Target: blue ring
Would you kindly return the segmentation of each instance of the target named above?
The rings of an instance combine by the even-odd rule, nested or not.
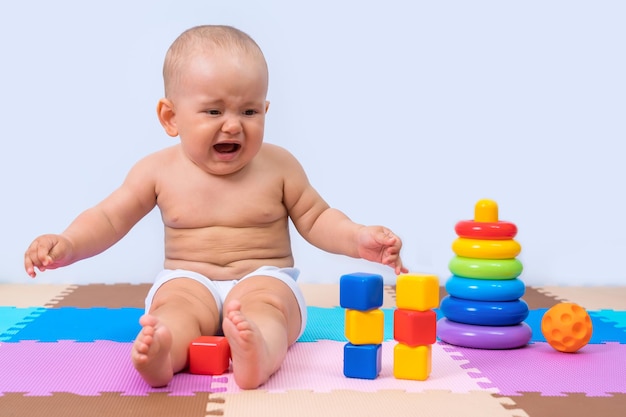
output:
[[[455,322],[469,324],[485,326],[509,326],[518,324],[528,317],[529,311],[528,305],[522,300],[497,302],[495,301],[484,301],[466,300],[451,296],[447,296],[442,299],[440,307],[441,312],[450,320]]]
[[[523,347],[528,344],[532,336],[532,330],[529,325],[523,322],[513,326],[479,326],[452,322],[445,317],[437,322],[438,335],[441,340],[447,343],[458,346],[470,348],[485,349],[511,349]]]
[[[454,275],[449,278],[445,286],[447,292],[452,296],[468,300],[487,301],[513,301],[522,297],[525,292],[525,284],[518,278],[506,280],[484,280],[465,278]]]

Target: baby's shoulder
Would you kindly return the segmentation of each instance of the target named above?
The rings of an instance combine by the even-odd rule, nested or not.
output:
[[[295,156],[289,151],[285,148],[278,145],[273,144],[269,143],[263,143],[261,150],[260,155],[263,159],[272,163],[280,162],[284,163],[289,162],[297,162]]]
[[[176,147],[168,147],[149,154],[145,156],[135,163],[129,174],[131,176],[139,176],[145,179],[151,178],[155,178],[163,174],[164,172],[169,171],[177,164],[177,154]]]
[[[261,149],[262,153],[265,153],[269,155],[291,154],[285,148],[275,144],[264,142],[262,145]]]
[[[164,148],[156,151],[145,156],[140,160],[138,161],[137,165],[152,166],[158,166],[164,168],[171,165],[176,163],[180,159],[179,157],[178,146],[172,146],[170,147]]]

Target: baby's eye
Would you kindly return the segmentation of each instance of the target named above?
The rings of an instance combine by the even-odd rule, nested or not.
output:
[[[245,116],[252,116],[258,113],[256,110],[252,109],[248,109],[243,112]]]
[[[218,110],[214,109],[209,109],[211,110],[207,110],[206,112],[211,115],[219,115],[222,113]]]

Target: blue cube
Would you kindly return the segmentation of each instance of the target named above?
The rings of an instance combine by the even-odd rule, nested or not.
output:
[[[340,281],[340,306],[343,308],[362,311],[368,311],[376,308],[380,308],[383,304],[383,279],[382,275],[358,272],[341,276]]]
[[[354,345],[348,342],[344,347],[344,375],[349,378],[370,379],[376,379],[380,373],[381,369],[382,348],[381,344],[375,345],[371,344],[367,345]]]

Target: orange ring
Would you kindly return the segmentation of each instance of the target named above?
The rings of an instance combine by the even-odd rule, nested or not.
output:
[[[459,237],[474,239],[499,240],[512,239],[517,235],[517,226],[513,223],[507,221],[485,222],[479,222],[472,220],[465,220],[463,221],[459,221],[455,226],[455,231]]]

